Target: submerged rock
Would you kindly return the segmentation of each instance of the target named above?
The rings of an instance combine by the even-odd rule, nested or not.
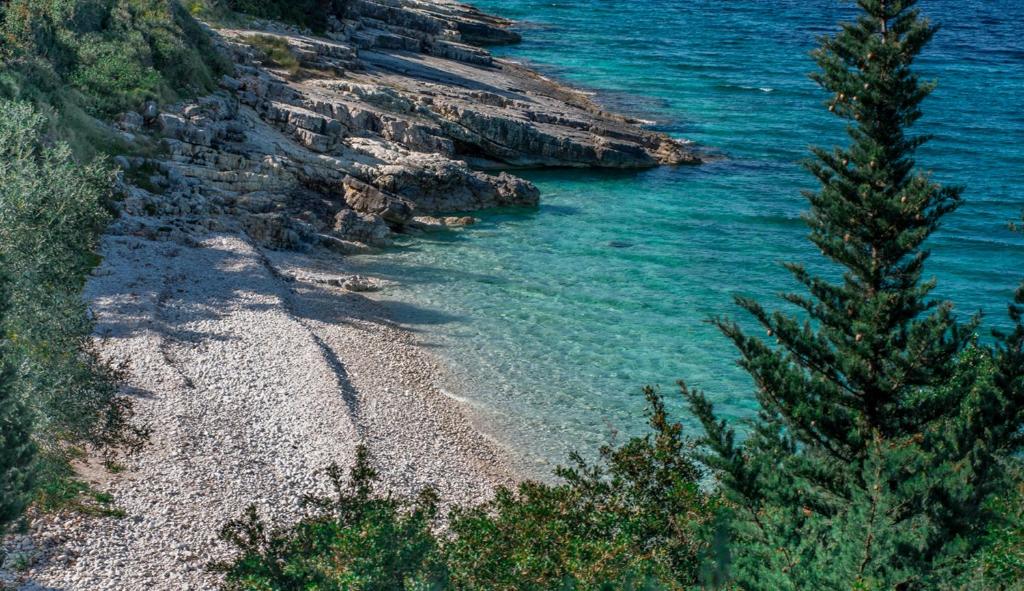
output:
[[[341,285],[345,290],[356,292],[368,292],[377,291],[381,288],[377,280],[366,278],[356,275],[345,280]]]
[[[478,222],[476,218],[469,216],[448,216],[444,217],[424,216],[416,216],[409,225],[409,228],[421,231],[441,231],[449,228],[470,226]]]

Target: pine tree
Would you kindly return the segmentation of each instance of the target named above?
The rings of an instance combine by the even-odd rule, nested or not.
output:
[[[35,448],[31,439],[31,423],[30,416],[25,406],[19,398],[14,383],[13,374],[5,358],[6,336],[0,344],[0,535],[8,524],[19,517],[27,504],[32,487],[32,472],[31,468],[35,455]],[[6,282],[0,277],[0,322],[6,307]]]
[[[930,298],[935,282],[921,279],[928,253],[923,243],[961,202],[961,189],[941,186],[915,168],[914,153],[929,137],[908,134],[934,84],[920,81],[910,66],[938,29],[920,16],[912,0],[859,0],[861,14],[813,52],[821,71],[812,77],[829,93],[828,109],[848,122],[849,147],[815,150],[807,168],[822,183],[819,192],[808,192],[810,240],[844,272],[839,283],[814,276],[799,264],[786,265],[810,295],[786,294],[785,299],[802,310],[799,316],[769,311],[748,297],[736,301],[761,324],[774,344],[747,334],[733,320],[715,319],[717,326],[738,346],[741,366],[752,375],[761,411],[743,442],[716,416],[705,395],[682,387],[705,430],[706,458],[734,509],[726,518],[731,541],[733,580],[746,590],[825,589],[935,589],[954,584],[993,518],[986,502],[1003,486],[1001,464],[1019,447],[1024,403],[1020,382],[1020,338],[1009,334],[997,350],[976,345],[973,334],[979,319],[960,324],[949,305]]]

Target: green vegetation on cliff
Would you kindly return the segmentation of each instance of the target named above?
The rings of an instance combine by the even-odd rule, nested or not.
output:
[[[270,530],[254,510],[224,528],[221,536],[239,550],[233,559],[217,565],[229,589],[685,589],[694,588],[882,590],[1020,588],[1024,569],[1019,456],[1024,418],[1024,288],[1009,309],[1014,329],[989,341],[975,337],[978,321],[962,322],[930,295],[935,283],[922,280],[927,238],[960,202],[960,190],[938,186],[914,168],[913,154],[926,138],[907,134],[932,86],[919,82],[910,66],[935,31],[906,1],[861,0],[862,17],[822,43],[817,80],[830,94],[829,108],[849,123],[850,147],[816,151],[810,167],[822,189],[809,195],[811,240],[843,275],[832,283],[793,265],[788,268],[811,295],[788,295],[786,300],[804,310],[799,317],[770,312],[753,300],[738,301],[767,330],[768,341],[749,335],[730,320],[715,321],[740,352],[742,365],[753,376],[762,412],[742,442],[701,393],[682,388],[705,431],[698,445],[686,440],[655,392],[647,390],[651,433],[601,451],[600,462],[559,469],[556,484],[527,482],[480,506],[454,508],[442,523],[437,496],[429,490],[412,500],[376,493],[376,473],[363,449],[347,481],[337,467],[329,472],[335,495],[305,499],[312,515],[289,529]],[[70,462],[81,451],[137,447],[146,433],[131,424],[132,406],[118,395],[119,372],[95,355],[82,287],[99,258],[99,238],[112,213],[115,172],[103,155],[130,148],[102,120],[145,105],[211,91],[227,66],[192,13],[233,11],[324,30],[330,15],[343,16],[347,3],[334,0],[179,2],[172,0],[11,0],[0,3],[0,251],[4,287],[0,339],[0,528],[17,517],[34,494],[49,506],[83,491],[71,479]],[[294,58],[268,39],[255,41],[278,63]]]
[[[35,60],[38,65],[52,69],[61,79],[79,92],[90,112],[102,115],[112,115],[127,109],[135,109],[146,100],[172,100],[210,91],[227,65],[213,48],[211,39],[179,3],[172,0],[12,0],[3,10],[3,40],[10,66],[16,66],[23,61]]]
[[[305,26],[316,32],[322,32],[327,30],[329,16],[343,17],[347,9],[348,0],[221,0],[213,4],[223,6],[230,10],[247,14],[261,18],[286,22]]]
[[[98,153],[122,152],[130,148],[93,118],[105,119],[127,110],[141,110],[146,100],[170,101],[211,91],[228,66],[204,30],[176,0],[13,0],[0,6],[0,97],[31,102],[49,118],[49,134],[69,142],[78,158],[89,158]]]
[[[317,510],[315,515],[302,521],[291,530],[271,531],[260,519],[253,506],[242,519],[227,524],[220,533],[221,538],[233,544],[242,554],[237,560],[212,567],[226,574],[226,590],[270,589],[319,589],[325,591],[353,589],[435,589],[443,587],[447,577],[438,542],[430,530],[438,514],[436,495],[428,490],[413,500],[375,495],[376,472],[371,466],[365,448],[360,448],[348,482],[337,465],[327,471],[335,492],[333,498],[305,498],[305,503]]]
[[[86,449],[106,451],[139,446],[146,432],[131,424],[131,402],[119,395],[119,370],[100,359],[93,350],[92,326],[82,294],[86,276],[99,261],[99,239],[113,212],[115,172],[103,155],[134,149],[102,121],[125,110],[141,110],[147,100],[172,100],[212,90],[225,65],[203,28],[175,0],[13,0],[0,4],[0,259],[5,279],[5,307],[2,325],[3,356],[0,413],[4,482],[0,489],[0,526],[18,516],[29,482],[34,484],[32,493],[50,507],[74,502],[85,487],[75,481],[69,462]],[[39,449],[32,462],[27,464],[28,451]]]
[[[0,257],[7,280],[6,307],[2,325],[4,359],[11,371],[3,375],[8,397],[6,411],[24,415],[10,421],[21,429],[21,435],[9,437],[39,449],[39,456],[31,466],[32,479],[43,491],[66,486],[57,482],[71,478],[67,463],[83,448],[103,450],[138,444],[144,433],[131,425],[132,405],[118,395],[118,371],[99,359],[92,350],[92,327],[81,293],[86,276],[98,261],[99,236],[110,217],[112,170],[101,158],[85,165],[75,161],[67,144],[45,141],[46,119],[27,103],[0,100]]]
[[[685,589],[697,580],[701,565],[710,549],[708,529],[720,505],[716,496],[706,494],[700,487],[702,472],[692,459],[692,449],[682,437],[682,426],[669,420],[662,398],[651,388],[645,390],[649,413],[650,435],[631,439],[621,446],[600,449],[601,462],[590,466],[577,456],[573,458],[575,467],[557,469],[558,485],[526,481],[515,490],[500,489],[493,500],[477,508],[456,510],[451,521],[452,537],[445,543],[453,589],[619,589],[636,588]]]
[[[0,334],[0,534],[4,533],[6,525],[18,517],[30,500],[33,486],[32,464],[35,458],[35,446],[31,436],[31,419],[15,386],[13,372],[9,364],[6,335]],[[5,316],[7,308],[7,280],[4,276],[0,281],[0,323]]]

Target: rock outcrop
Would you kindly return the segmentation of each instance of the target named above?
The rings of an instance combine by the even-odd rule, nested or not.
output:
[[[197,225],[204,230],[240,229],[268,246],[299,248],[317,243],[345,251],[390,244],[392,233],[421,230],[426,226],[413,218],[500,206],[536,206],[540,194],[532,184],[507,173],[482,172],[515,167],[584,167],[637,168],[699,161],[683,143],[642,128],[637,122],[604,112],[582,95],[513,63],[493,58],[481,45],[518,41],[508,22],[448,0],[353,0],[344,20],[332,19],[332,32],[321,38],[271,22],[260,28],[211,30],[218,43],[235,61],[235,74],[223,78],[220,91],[196,101],[157,108],[152,104],[118,119],[124,134],[148,134],[160,137],[167,150],[162,158],[122,159],[127,179],[124,212],[118,228],[124,233],[151,234],[186,232]],[[269,43],[286,47],[300,65],[282,69],[258,48]]]

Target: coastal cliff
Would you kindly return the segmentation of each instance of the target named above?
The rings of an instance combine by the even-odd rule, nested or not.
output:
[[[642,128],[637,121],[604,112],[584,95],[511,62],[496,59],[475,43],[509,43],[517,39],[508,22],[452,2],[355,0],[343,20],[332,19],[328,36],[318,38],[277,23],[253,21],[248,28],[211,29],[211,35],[235,63],[235,75],[222,78],[220,91],[199,100],[124,114],[117,123],[130,140],[136,134],[161,137],[167,153],[149,158],[123,158],[121,163],[131,179],[144,170],[145,182],[130,186],[117,232],[141,234],[157,232],[169,219],[178,230],[242,230],[262,245],[293,248],[323,245],[347,252],[390,244],[392,234],[434,228],[446,223],[437,214],[505,206],[535,206],[540,195],[533,185],[506,172],[483,171],[520,167],[576,167],[639,168],[699,161],[683,143]],[[285,54],[284,64],[275,60],[268,48]]]
[[[495,487],[516,481],[514,462],[502,447],[475,428],[466,409],[450,395],[444,367],[429,351],[430,342],[394,322],[389,307],[357,292],[379,289],[383,281],[346,273],[343,255],[388,246],[397,234],[438,230],[475,221],[450,214],[500,206],[537,206],[538,189],[507,171],[525,167],[641,168],[699,162],[685,144],[643,128],[638,121],[605,112],[581,93],[508,61],[493,58],[481,45],[517,42],[511,23],[447,0],[355,0],[323,37],[284,24],[250,19],[207,29],[215,44],[234,64],[215,92],[195,100],[163,105],[152,103],[117,117],[115,127],[126,141],[158,147],[144,155],[121,155],[120,211],[103,242],[103,259],[86,286],[102,357],[125,371],[125,392],[135,400],[138,421],[152,429],[149,443],[140,453],[119,459],[125,471],[113,475],[94,460],[77,467],[95,489],[112,496],[123,518],[66,514],[34,516],[28,532],[7,539],[6,550],[31,559],[32,569],[24,573],[0,572],[0,581],[64,589],[211,589],[219,579],[204,567],[229,552],[216,532],[252,504],[275,525],[288,524],[303,515],[300,495],[324,489],[323,469],[332,463],[350,465],[357,444],[369,448],[388,490],[408,495],[433,486],[445,504],[473,505],[489,498]]]

